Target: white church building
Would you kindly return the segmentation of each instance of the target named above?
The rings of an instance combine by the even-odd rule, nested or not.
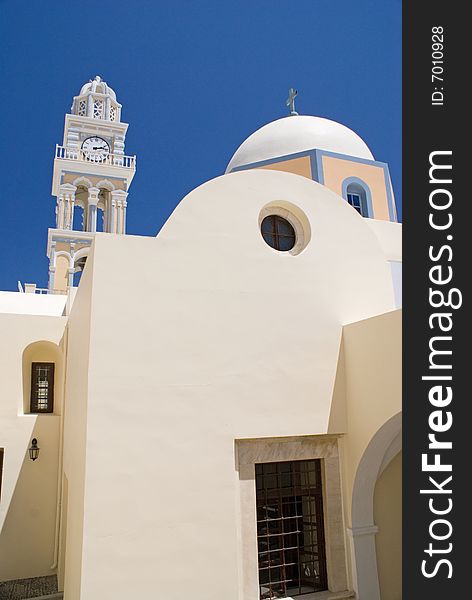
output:
[[[273,598],[399,600],[401,594],[401,237],[388,165],[375,159],[365,142],[346,126],[323,118],[296,114],[292,92],[289,115],[269,123],[249,136],[234,153],[224,174],[201,185],[183,198],[156,237],[126,235],[126,217],[137,159],[125,153],[127,127],[116,94],[99,76],[82,87],[65,119],[64,138],[55,153],[52,192],[57,201],[56,222],[47,235],[48,290],[27,283],[17,292],[0,292],[2,394],[0,400],[0,582],[16,582],[57,575],[57,588],[65,600],[126,600],[144,598],[163,600],[268,600]]]

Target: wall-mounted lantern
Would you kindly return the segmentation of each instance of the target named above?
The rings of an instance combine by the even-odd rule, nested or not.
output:
[[[32,461],[34,461],[39,457],[39,453],[40,449],[37,444],[38,444],[37,438],[33,438],[29,450],[29,456]]]

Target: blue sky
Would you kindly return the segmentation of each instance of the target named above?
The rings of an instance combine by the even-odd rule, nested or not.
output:
[[[99,73],[116,91],[122,110],[122,120],[129,123],[125,153],[137,155],[137,172],[128,197],[127,232],[154,236],[177,204],[194,187],[223,173],[236,147],[257,128],[286,114],[285,100],[289,86],[298,88],[297,109],[301,114],[318,115],[344,123],[362,136],[378,160],[389,162],[397,203],[401,215],[401,0],[283,0],[194,0],[114,1],[0,0],[0,93],[2,181],[0,203],[0,231],[3,248],[0,257],[0,290],[16,289],[18,280],[47,286],[46,229],[54,225],[54,198],[50,195],[54,147],[62,141],[64,117],[82,84]]]

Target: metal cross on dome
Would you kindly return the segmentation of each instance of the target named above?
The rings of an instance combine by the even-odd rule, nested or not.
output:
[[[291,116],[295,116],[299,114],[295,111],[295,98],[298,94],[298,91],[293,88],[289,88],[289,95],[286,101],[286,106],[289,107]]]

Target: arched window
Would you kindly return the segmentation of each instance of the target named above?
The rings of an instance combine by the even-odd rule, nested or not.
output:
[[[98,197],[97,211],[96,224],[96,232],[104,232],[108,231],[107,216],[109,213],[109,208],[111,203],[110,192],[107,188],[101,188]]]
[[[343,182],[343,196],[352,207],[363,217],[372,217],[372,205],[370,191],[367,185],[356,178],[349,178]]]
[[[62,353],[58,345],[50,341],[42,340],[28,345],[23,352],[22,362],[23,370],[23,413],[51,413],[60,414],[60,407],[62,403],[61,388],[63,369]]]
[[[74,255],[73,260],[74,267],[73,286],[78,287],[87,259],[89,251],[89,247],[83,247],[77,251]]]
[[[88,189],[83,185],[79,184],[76,191],[75,198],[75,202],[73,222],[73,230],[78,231],[86,231],[87,229],[88,198]]]

